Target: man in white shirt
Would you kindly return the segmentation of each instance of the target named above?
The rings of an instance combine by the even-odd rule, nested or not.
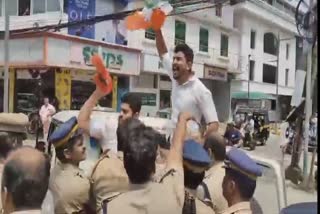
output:
[[[140,113],[141,107],[141,98],[133,93],[128,93],[123,96],[121,100],[121,110],[118,118],[109,117],[103,118],[89,118],[96,104],[102,97],[106,96],[98,87],[96,89],[91,95],[80,110],[78,120],[79,127],[83,129],[89,136],[94,138],[98,140],[103,151],[104,152],[110,150],[116,154],[118,150],[122,150],[121,145],[118,145],[117,139],[118,129],[118,124],[121,124],[125,120],[129,118],[138,118]]]
[[[194,58],[193,51],[187,44],[180,44],[175,47],[173,59],[170,58],[163,36],[161,30],[155,32],[156,36],[156,43],[159,55],[163,63],[164,69],[168,71],[168,74],[172,82],[172,92],[171,96],[172,106],[172,119],[174,126],[177,122],[178,116],[180,112],[190,112],[197,122],[200,123],[203,116],[208,127],[207,128],[205,135],[210,134],[208,133],[218,131],[219,125],[216,109],[213,101],[211,92],[206,87],[192,72],[193,56]]]
[[[43,104],[39,112],[39,113],[41,120],[41,121],[43,125],[43,138],[46,142],[47,141],[47,137],[49,129],[50,123],[51,123],[52,115],[56,113],[56,110],[54,106],[49,103],[49,99],[50,98],[46,97],[44,99],[44,106]]]

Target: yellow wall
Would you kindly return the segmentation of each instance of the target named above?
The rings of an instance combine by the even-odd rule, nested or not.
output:
[[[55,73],[55,94],[59,101],[59,109],[62,110],[69,110],[71,107],[71,77],[70,70],[68,69],[57,69]]]
[[[112,98],[112,108],[116,110],[117,108],[117,88],[118,88],[117,86],[118,80],[117,76],[112,76],[113,83]]]
[[[15,86],[15,70],[14,68],[10,68],[9,71],[9,112],[12,113],[14,112],[14,102]]]

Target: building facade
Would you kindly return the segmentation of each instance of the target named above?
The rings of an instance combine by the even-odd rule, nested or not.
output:
[[[291,96],[294,90],[296,67],[296,39],[297,33],[294,16],[294,7],[288,4],[284,1],[278,1],[249,0],[233,6],[234,21],[234,26],[241,32],[240,53],[246,60],[242,61],[241,67],[242,71],[232,82],[233,105],[233,109],[240,105],[247,105],[249,95],[249,104],[258,107],[264,108],[272,113],[272,120],[281,120],[289,111]]]

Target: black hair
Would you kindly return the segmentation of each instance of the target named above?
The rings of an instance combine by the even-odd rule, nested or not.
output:
[[[141,106],[142,104],[141,97],[136,94],[132,93],[127,93],[121,98],[121,102],[124,103],[128,104],[130,107],[133,113],[133,114],[138,113],[141,111]]]
[[[4,132],[0,132],[0,158],[5,159],[6,159],[9,153],[17,147],[19,146],[12,142],[12,139],[8,133]]]
[[[192,49],[186,44],[179,44],[175,47],[174,52],[175,53],[182,52],[185,56],[187,62],[189,62],[193,63],[194,58],[194,54]]]
[[[205,174],[204,170],[202,173],[196,173],[185,167],[184,168],[184,186],[190,189],[198,189],[196,188],[200,185],[204,178]]]
[[[209,148],[212,152],[215,160],[222,161],[224,161],[226,157],[226,148],[223,137],[222,136],[214,135],[210,135],[205,141],[204,145],[204,149],[208,152]]]
[[[36,172],[31,172],[28,168],[24,167],[22,161],[14,159],[8,161],[5,166],[3,171],[2,184],[2,191],[6,187],[7,191],[11,194],[14,205],[16,210],[22,210],[29,209],[27,210],[37,209],[41,209],[42,204],[47,192],[49,184],[50,170],[50,162],[48,158],[44,158],[44,161],[40,163],[36,169]]]
[[[66,149],[70,151],[71,152],[72,152],[75,145],[78,141],[80,139],[83,137],[82,134],[80,134],[68,140],[68,142],[64,144],[64,145],[57,148],[55,148],[56,153],[56,157],[63,163],[66,163],[68,161],[65,156],[64,151]]]
[[[243,199],[249,201],[252,197],[255,191],[256,187],[256,180],[254,180],[239,172],[232,169],[228,169],[227,167],[226,171],[226,175],[230,177],[236,184],[239,190],[240,195],[242,198]]]
[[[118,151],[124,151],[124,148],[127,143],[129,132],[129,131],[139,127],[145,127],[145,125],[139,120],[135,118],[127,118],[121,125],[120,123],[117,129],[117,144],[118,142],[117,148],[118,146]]]
[[[156,135],[152,128],[147,127],[143,126],[140,126],[129,131],[127,143],[124,148],[124,166],[128,175],[130,182],[134,184],[142,184],[150,180],[154,172],[155,174],[155,162],[157,154],[157,145],[155,142]]]

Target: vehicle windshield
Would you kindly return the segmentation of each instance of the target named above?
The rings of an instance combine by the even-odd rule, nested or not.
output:
[[[279,197],[277,189],[277,178],[274,169],[264,165],[258,164],[262,167],[263,171],[263,172],[262,176],[257,179],[257,186],[255,191],[254,198],[258,203],[259,204],[253,203],[253,213],[257,214],[264,213],[279,213]]]

